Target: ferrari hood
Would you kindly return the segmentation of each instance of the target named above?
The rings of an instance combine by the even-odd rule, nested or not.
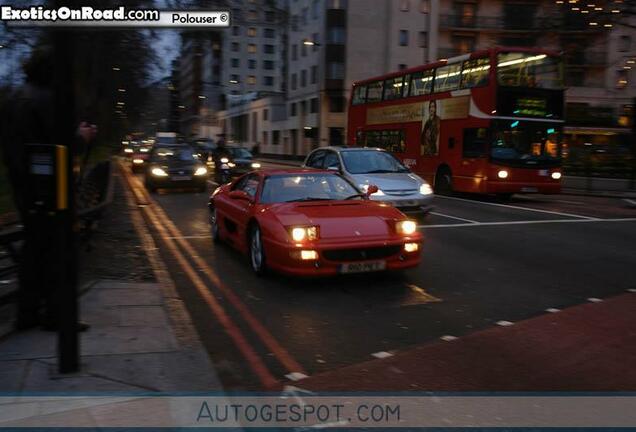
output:
[[[281,224],[286,227],[297,226],[320,226],[320,239],[335,239],[390,236],[390,226],[387,220],[402,219],[402,215],[392,207],[369,202],[341,201],[296,203],[288,203],[272,208]]]

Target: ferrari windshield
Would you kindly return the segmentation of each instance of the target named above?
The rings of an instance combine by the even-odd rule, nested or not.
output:
[[[388,152],[371,149],[367,150],[360,150],[342,151],[341,154],[347,171],[351,174],[389,173],[404,173],[409,171],[401,162]]]
[[[359,190],[338,174],[323,173],[309,174],[302,174],[293,174],[275,175],[266,177],[261,196],[261,203],[275,203],[309,201],[359,199],[362,197]]]

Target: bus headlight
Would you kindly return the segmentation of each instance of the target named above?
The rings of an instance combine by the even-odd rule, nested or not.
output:
[[[169,175],[161,168],[153,168],[151,171],[152,175],[159,177],[165,177]]]
[[[261,168],[261,164],[256,162],[251,164],[251,167],[255,169]]]
[[[498,178],[503,179],[504,179],[508,178],[509,174],[510,173],[506,170],[499,170],[497,174]]]
[[[399,234],[406,235],[410,235],[414,234],[417,228],[417,224],[413,221],[409,220],[403,220],[405,221],[401,221],[397,222],[396,226],[396,230]]]
[[[423,195],[429,195],[433,193],[433,191],[431,187],[428,183],[424,183],[420,186],[419,191],[419,193]]]
[[[204,167],[201,167],[197,168],[194,174],[196,176],[201,176],[207,174],[207,169]]]
[[[560,172],[554,172],[551,174],[551,178],[555,180],[558,180],[562,178],[562,173]]]

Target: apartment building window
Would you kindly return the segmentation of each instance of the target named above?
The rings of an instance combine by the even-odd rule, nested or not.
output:
[[[420,0],[419,11],[424,14],[427,14],[429,11],[429,4],[428,0]]]
[[[622,52],[626,52],[630,51],[631,47],[631,37],[628,35],[623,35],[620,37],[619,46],[619,51]]]
[[[344,79],[344,74],[345,70],[344,63],[340,62],[329,62],[327,66],[327,79]]]
[[[406,64],[399,64],[398,66],[398,70],[403,70],[408,68],[408,65]]]
[[[269,23],[275,22],[275,16],[274,12],[270,11],[266,11],[268,12],[265,12],[265,21]]]
[[[235,74],[231,74],[233,75],[230,75],[230,81],[235,84],[241,81],[239,75]]]
[[[267,86],[273,86],[274,84],[274,77],[270,76],[265,76],[264,79],[264,85]]]
[[[310,113],[317,113],[318,111],[318,98],[312,98],[310,101]]]
[[[297,88],[297,74],[295,73],[294,72],[291,76],[291,88],[292,90],[296,90]]]
[[[265,60],[263,63],[263,68],[266,70],[273,70],[274,68],[274,61],[269,60]]]
[[[303,70],[301,71],[300,86],[302,87],[306,87],[307,83],[307,70]]]
[[[342,45],[346,43],[346,32],[344,27],[329,27],[327,31],[327,43],[332,44],[338,45]]]
[[[476,4],[467,2],[458,2],[453,5],[455,14],[458,18],[458,24],[462,26],[468,27],[472,27],[475,25],[476,11]]]
[[[419,47],[423,48],[427,48],[428,36],[427,32],[423,31],[422,31],[420,32],[419,33],[419,39],[418,43]]]
[[[333,113],[339,113],[344,112],[346,100],[343,96],[334,96],[329,98],[329,111]]]
[[[316,65],[315,65],[311,67],[311,75],[310,80],[311,84],[316,84],[317,82],[317,75],[318,69]]]
[[[273,54],[275,53],[275,49],[274,45],[267,44],[263,46],[264,52],[266,54]]]
[[[269,145],[268,134],[268,132],[267,131],[263,131],[262,135],[263,139],[262,140],[262,144],[266,146]]]
[[[294,117],[297,116],[297,104],[295,103],[291,103],[290,106],[290,117]]]
[[[248,45],[247,49],[248,53],[255,53],[257,52],[257,48],[256,44],[248,44]]]
[[[301,19],[302,25],[307,25],[308,19],[308,10],[307,8],[303,8],[302,13],[302,17]]]
[[[264,109],[262,113],[263,122],[264,121],[268,121],[269,115],[269,111],[268,109]]]
[[[234,52],[236,52],[240,51],[240,44],[237,42],[232,42],[231,46],[231,50]]]
[[[400,9],[402,12],[406,12],[409,11],[410,5],[410,0],[400,0]]]
[[[247,78],[247,83],[250,85],[255,85],[256,83],[256,76],[252,75],[249,75]]]
[[[235,36],[239,36],[240,34],[240,27],[238,26],[233,26],[232,30],[232,34]]]
[[[258,12],[255,10],[250,10],[248,13],[248,20],[254,21],[258,20]]]
[[[236,68],[240,67],[240,59],[236,58],[232,58],[231,61],[231,67]]]
[[[257,68],[257,61],[253,59],[249,59],[251,60],[248,60],[248,68],[253,70]]]
[[[272,145],[279,145],[280,143],[280,131],[278,130],[274,130],[272,133]]]
[[[292,54],[292,59],[293,61],[297,60],[298,56],[298,47],[295,43],[294,45],[293,43],[291,52]]]
[[[301,56],[304,57],[307,55],[307,46],[303,43],[301,43]]]
[[[248,27],[247,35],[250,37],[255,37],[257,36],[257,32],[256,28],[252,27],[250,27],[249,29]]]
[[[275,30],[270,28],[265,28],[263,32],[265,38],[274,38],[275,36]]]
[[[399,45],[402,46],[408,46],[409,40],[409,34],[408,30],[400,30],[399,33]]]

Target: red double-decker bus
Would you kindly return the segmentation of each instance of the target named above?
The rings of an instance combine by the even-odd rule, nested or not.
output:
[[[385,148],[393,153],[415,172],[433,184],[437,192],[455,191],[494,194],[509,196],[514,193],[560,193],[562,128],[564,121],[564,96],[562,59],[558,53],[536,49],[514,48],[492,48],[358,82],[353,85],[348,117],[348,143],[352,145]]]

